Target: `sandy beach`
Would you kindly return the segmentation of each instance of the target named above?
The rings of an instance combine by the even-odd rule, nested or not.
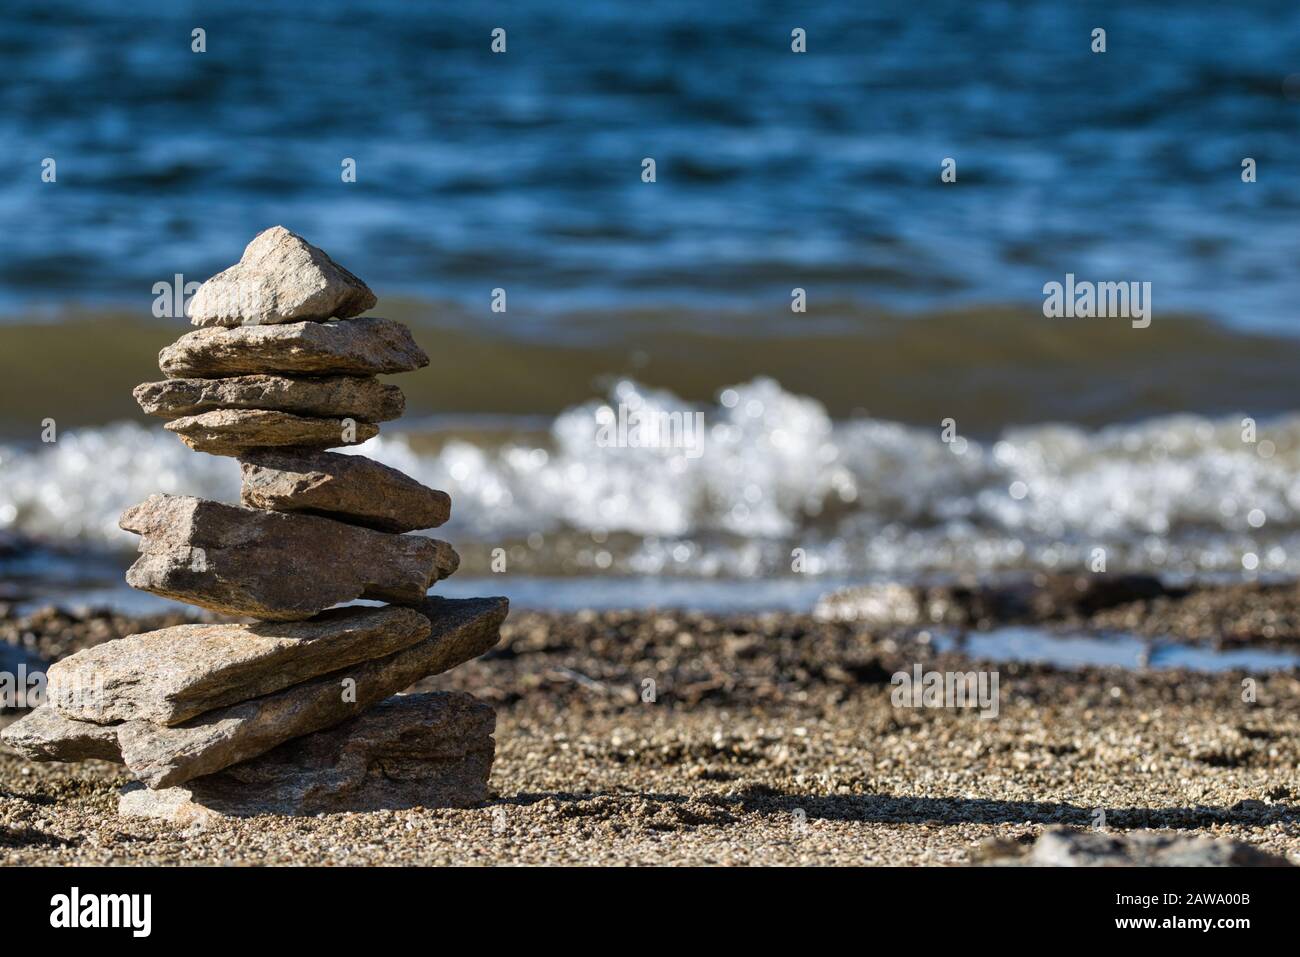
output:
[[[1300,678],[1292,671],[1254,676],[1254,702],[1242,701],[1244,672],[1200,673],[1181,670],[1065,669],[999,662],[1000,708],[994,720],[968,709],[896,707],[890,675],[915,668],[958,671],[984,667],[955,654],[936,652],[926,630],[787,614],[723,615],[677,612],[516,613],[507,622],[500,645],[486,657],[418,687],[468,690],[499,709],[490,802],[470,810],[408,810],[302,818],[266,817],[181,826],[117,817],[117,788],[129,780],[121,768],[103,763],[35,764],[0,751],[0,864],[797,864],[966,865],[1009,860],[1048,828],[1064,825],[1119,834],[1148,829],[1239,840],[1299,864]],[[1232,615],[1246,604],[1264,628],[1285,618],[1297,594],[1291,586],[1216,589],[1133,598],[1121,589],[1071,612],[1043,596],[1062,593],[1056,582],[1025,592],[1042,599],[1017,606],[1019,616],[1054,621],[1073,612],[1078,627],[1132,615],[1163,627]],[[160,622],[51,612],[21,617],[8,609],[1,626],[8,641],[54,656]],[[1265,635],[1242,624],[1239,642],[1295,649],[1295,633]],[[960,616],[976,606],[967,589],[949,610]]]

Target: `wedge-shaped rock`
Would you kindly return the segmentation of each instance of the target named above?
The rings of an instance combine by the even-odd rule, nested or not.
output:
[[[359,455],[319,452],[267,450],[241,456],[243,482],[241,500],[246,506],[277,511],[325,514],[345,521],[391,532],[403,532],[442,525],[450,516],[450,497],[444,492],[432,489],[394,469]]]
[[[378,434],[379,428],[371,423],[352,420],[304,417],[278,411],[256,410],[219,410],[177,419],[167,423],[164,428],[176,434],[193,450],[218,455],[238,456],[252,449],[276,447],[329,448],[363,443]]]
[[[300,322],[292,324],[201,329],[188,333],[159,352],[159,367],[170,377],[220,378],[256,374],[279,374],[317,376],[336,375],[366,376],[411,371],[428,365],[428,357],[415,342],[406,325],[382,318],[362,318],[343,322]]]
[[[376,297],[361,280],[336,263],[324,252],[282,226],[275,226],[257,235],[245,249],[239,262],[203,283],[191,299],[188,312],[194,326],[231,326],[273,324],[356,316],[376,305]]]
[[[68,762],[95,759],[122,762],[117,736],[116,727],[75,720],[64,715],[47,702],[6,727],[0,734],[0,741],[32,760]]]
[[[420,536],[392,535],[320,517],[246,509],[187,496],[155,495],[121,515],[121,528],[141,535],[140,557],[126,573],[130,586],[231,615],[247,615],[268,620],[303,620],[333,605],[361,598],[405,604],[419,603],[434,582],[453,574],[460,560],[449,544]]]
[[[307,621],[245,624],[195,624],[175,626],[107,642],[83,650],[49,667],[47,699],[67,717],[105,724],[137,719],[172,725],[217,708],[278,691],[309,678],[394,653],[429,636],[429,619],[409,608],[351,607],[331,610]]]
[[[487,783],[494,755],[495,712],[490,706],[465,693],[437,692],[391,697],[369,711],[338,726],[294,739],[256,758],[174,788],[153,791],[137,783],[124,790],[118,809],[125,816],[147,816],[184,824],[221,816],[250,816],[260,814],[299,815],[424,807],[469,807],[487,799]]]
[[[251,375],[220,379],[174,379],[141,384],[132,391],[141,408],[148,414],[170,419],[196,415],[221,409],[256,409],[286,412],[310,417],[349,418],[369,422],[389,421],[402,416],[405,398],[398,387],[382,383],[374,377],[335,376],[318,378],[294,378],[266,375]]]
[[[289,740],[339,724],[428,675],[440,673],[485,652],[496,643],[509,603],[503,598],[455,600],[430,598],[417,609],[432,621],[430,637],[397,653],[298,684],[279,692],[204,714],[178,726],[168,727],[145,721],[131,721],[118,726],[118,739],[127,768],[152,788],[170,787],[259,756]]]

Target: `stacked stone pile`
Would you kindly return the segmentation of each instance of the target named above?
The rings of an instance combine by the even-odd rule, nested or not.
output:
[[[508,607],[504,598],[451,600],[426,596],[431,585],[455,572],[459,557],[448,543],[404,532],[439,526],[450,517],[450,497],[365,457],[326,450],[365,441],[404,410],[403,393],[375,376],[417,370],[429,361],[400,322],[358,317],[377,302],[365,284],[288,229],[276,227],[255,237],[238,264],[206,282],[191,300],[192,331],[159,353],[166,380],[136,387],[139,404],[195,450],[238,458],[243,472],[240,507],[186,496],[156,495],[124,512],[120,526],[140,536],[140,556],[126,574],[131,586],[253,622],[184,625],[110,641],[68,657],[48,669],[47,702],[4,731],[5,742],[35,760],[107,759],[123,763],[140,783],[124,791],[120,811],[179,820],[209,814],[295,813],[419,806],[463,806],[483,801],[494,752],[492,708],[466,694],[398,695],[415,682],[476,657],[495,644]],[[332,607],[357,599],[377,600],[387,605]]]

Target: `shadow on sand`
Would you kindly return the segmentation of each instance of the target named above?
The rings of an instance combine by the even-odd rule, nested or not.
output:
[[[1138,807],[1087,808],[1064,802],[1024,801],[954,798],[896,797],[886,795],[824,796],[788,793],[761,785],[730,794],[689,797],[681,794],[604,791],[588,792],[522,793],[492,802],[499,805],[527,806],[550,798],[560,805],[561,814],[576,816],[600,815],[602,809],[632,802],[646,802],[667,806],[702,805],[737,814],[792,815],[800,809],[809,819],[871,823],[897,823],[952,825],[963,823],[1090,826],[1096,824],[1096,811],[1105,810],[1105,827],[1115,829],[1155,828],[1198,829],[1224,824],[1259,825],[1300,822],[1300,806],[1244,801],[1230,807],[1195,806],[1158,808]]]

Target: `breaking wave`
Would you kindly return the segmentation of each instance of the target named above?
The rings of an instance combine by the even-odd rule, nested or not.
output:
[[[1300,415],[1258,423],[1254,436],[1242,419],[1182,415],[1092,430],[1058,424],[1016,428],[987,441],[894,423],[865,417],[833,420],[821,404],[763,378],[721,389],[714,404],[694,405],[624,378],[606,396],[567,409],[543,427],[512,420],[393,431],[354,449],[452,494],[453,520],[435,533],[456,543],[469,573],[489,571],[495,555],[511,572],[530,574],[622,573],[736,577],[806,573],[847,577],[1036,568],[1105,567],[1188,573],[1300,573]],[[238,467],[234,460],[195,454],[158,427],[121,423],[67,432],[49,446],[0,446],[0,529],[52,544],[127,551],[136,541],[116,525],[120,510],[156,491],[238,501]],[[699,448],[612,446],[601,425],[618,406],[646,415],[701,412],[704,429]]]

